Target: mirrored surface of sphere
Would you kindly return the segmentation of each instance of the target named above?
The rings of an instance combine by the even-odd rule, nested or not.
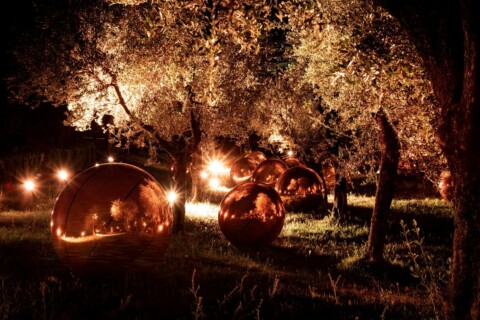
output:
[[[282,173],[288,169],[288,167],[283,161],[276,159],[269,159],[259,164],[254,171],[252,175],[252,181],[255,182],[264,183],[274,187],[275,184],[278,178]]]
[[[249,158],[255,161],[260,164],[261,163],[266,160],[267,160],[267,158],[264,153],[263,153],[259,151],[255,151],[251,152],[244,157]]]
[[[237,186],[226,195],[221,202],[218,217],[220,229],[229,242],[238,246],[249,246],[269,244],[277,238],[283,227],[285,216],[285,210],[280,197],[273,188],[263,184],[249,182]]]
[[[254,171],[258,164],[259,163],[254,160],[246,157],[242,157],[234,162],[231,168],[230,173],[230,178],[233,183],[238,184],[249,181]]]
[[[52,213],[51,226],[51,236],[54,248],[61,261],[75,271],[101,273],[130,269],[140,269],[144,270],[154,267],[166,251],[170,240],[172,228],[172,212],[163,188],[149,173],[135,166],[119,163],[102,165],[85,170],[72,179],[63,189],[56,202]]]
[[[295,166],[301,167],[305,167],[305,165],[300,159],[293,157],[285,157],[284,160],[288,167],[297,167]]]
[[[292,167],[281,174],[276,183],[275,188],[280,195],[287,211],[293,211],[302,212],[316,210],[323,204],[324,191],[322,182],[318,174],[310,168],[302,167]]]

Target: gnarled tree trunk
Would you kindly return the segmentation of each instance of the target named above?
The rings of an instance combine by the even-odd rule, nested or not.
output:
[[[376,0],[398,18],[409,33],[423,57],[426,68],[430,76],[435,94],[438,100],[440,115],[437,128],[437,133],[453,177],[454,191],[454,220],[453,253],[449,288],[445,303],[445,319],[460,320],[480,319],[480,99],[480,28],[478,14],[478,3],[474,0],[426,0],[422,1],[410,0],[401,1],[385,0]]]
[[[380,148],[381,152],[380,173],[377,182],[375,200],[375,204],[371,219],[367,251],[367,258],[370,263],[379,263],[384,261],[384,247],[386,239],[386,232],[388,223],[388,219],[390,215],[390,208],[394,192],[394,184],[397,173],[399,158],[399,141],[395,130],[389,121],[381,108],[375,115],[375,120],[377,124]]]

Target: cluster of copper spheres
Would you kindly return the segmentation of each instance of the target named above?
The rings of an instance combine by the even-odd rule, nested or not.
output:
[[[218,218],[221,231],[228,240],[235,245],[261,245],[270,243],[278,237],[283,226],[286,211],[306,211],[317,210],[323,203],[325,191],[320,177],[316,172],[308,168],[299,160],[292,157],[287,158],[292,167],[280,159],[268,159],[261,153],[257,151],[239,159],[232,165],[230,174],[231,180],[237,185],[224,198],[221,203]]]
[[[170,241],[173,215],[164,189],[148,172],[131,165],[115,163],[96,166],[81,172],[66,185],[60,194],[53,209],[51,223],[51,237],[55,251],[62,262],[78,272],[112,272],[130,269],[148,269],[154,267],[166,251]]]

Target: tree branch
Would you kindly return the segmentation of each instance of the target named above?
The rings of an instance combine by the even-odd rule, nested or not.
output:
[[[116,74],[109,70],[106,71],[112,78],[111,85],[114,89],[117,95],[120,104],[125,112],[133,122],[137,124],[141,128],[154,137],[154,138],[160,146],[162,148],[168,153],[173,156],[175,150],[174,149],[170,142],[161,137],[155,130],[153,126],[145,124],[132,113],[127,105],[127,104],[120,89],[117,81]]]

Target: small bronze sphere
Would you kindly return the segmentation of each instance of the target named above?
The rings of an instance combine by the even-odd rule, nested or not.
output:
[[[273,187],[274,187],[276,182],[278,178],[282,173],[288,169],[288,167],[283,161],[276,159],[270,159],[263,162],[258,165],[253,173],[252,177],[252,181],[255,182],[264,183]]]
[[[324,192],[323,185],[319,176],[316,172],[309,168],[303,167],[292,167],[281,174],[276,183],[275,188],[280,195],[287,211],[299,211],[303,212],[310,211],[316,211],[323,204]]]
[[[246,157],[242,157],[234,162],[231,168],[230,173],[230,178],[232,182],[236,185],[242,183],[250,181],[250,179],[254,171],[258,164],[259,163],[254,160]]]
[[[220,229],[229,242],[238,246],[253,246],[269,244],[277,238],[283,227],[285,216],[285,210],[280,197],[274,189],[264,184],[249,182],[237,186],[230,191],[222,200],[218,217]]]
[[[263,153],[259,151],[253,151],[246,155],[245,157],[249,158],[255,161],[259,164],[266,160],[267,160],[267,158],[264,153]]]

